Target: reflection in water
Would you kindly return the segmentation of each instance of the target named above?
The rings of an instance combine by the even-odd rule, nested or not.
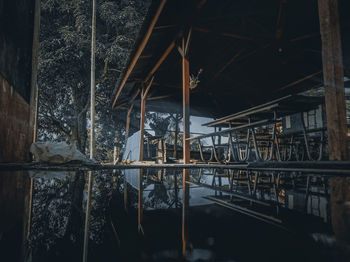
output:
[[[184,169],[183,172],[183,182],[182,189],[183,187],[182,202],[182,255],[184,256],[186,255],[189,243],[189,227],[188,223],[189,223],[188,219],[189,199],[189,186],[187,182],[189,181],[189,170]]]
[[[83,256],[83,262],[85,262],[87,261],[88,251],[89,231],[90,220],[91,206],[92,184],[93,186],[93,173],[94,172],[90,171],[88,173],[88,181],[87,196],[86,207],[85,218],[84,237]]]
[[[62,259],[80,261],[101,261],[101,259],[114,258],[121,261],[172,261],[176,260],[197,261],[248,261],[258,259],[277,261],[278,256],[289,254],[284,260],[332,261],[334,252],[315,243],[307,236],[312,233],[332,234],[330,218],[330,207],[328,177],[319,175],[304,174],[293,172],[258,172],[242,170],[203,169],[193,170],[136,170],[81,172],[30,172],[21,176],[27,177],[27,214],[26,223],[31,223],[27,230],[28,237],[26,253],[27,261],[62,261]],[[272,246],[276,247],[273,252],[267,252]],[[2,180],[6,176],[0,172]],[[291,250],[300,250],[296,254]]]

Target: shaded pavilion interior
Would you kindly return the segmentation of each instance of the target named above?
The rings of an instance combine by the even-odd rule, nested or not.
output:
[[[153,1],[147,18],[120,80],[116,87],[115,94],[120,93],[115,105],[117,109],[129,108],[130,103],[140,104],[138,96],[140,87],[150,86],[146,110],[165,112],[182,112],[182,61],[176,46],[181,46],[181,37],[187,38],[192,24],[191,39],[188,56],[191,74],[196,74],[200,68],[204,70],[200,77],[200,84],[190,92],[191,115],[205,116],[217,118],[243,110],[288,94],[293,94],[312,88],[322,86],[322,73],[321,44],[317,13],[317,1],[273,1],[269,2],[240,0],[241,1],[191,1],[169,0],[165,5],[148,41],[146,46],[127,80],[125,87],[121,90],[121,84],[151,21],[158,9],[160,1]],[[11,161],[24,161],[29,159],[28,144],[33,141],[33,112],[36,106],[32,100],[36,84],[33,78],[36,70],[37,54],[39,22],[39,1],[28,2],[17,0],[12,4],[8,1],[0,1],[1,7],[5,6],[4,11],[13,10],[5,16],[13,27],[1,35],[0,44],[9,46],[9,50],[2,49],[4,55],[1,58],[1,91],[11,94],[11,99],[5,97],[1,104],[9,105],[0,126],[14,131],[10,139],[6,139],[3,148],[16,148],[21,155],[12,155],[12,151],[0,156],[0,162]],[[22,230],[28,230],[27,217],[23,217],[29,210],[18,210],[31,207],[25,192],[33,187],[33,182],[26,181],[21,172],[14,174],[7,172],[4,180],[0,181],[4,189],[1,193],[5,196],[0,203],[5,213],[6,222],[21,224],[26,220]],[[340,5],[345,75],[349,77],[348,70],[348,47],[349,41],[346,12],[350,6],[347,0],[339,1]],[[17,132],[23,132],[23,124],[29,131],[23,136],[25,140],[16,146],[18,139]],[[183,177],[184,197],[188,193],[187,174],[184,170]],[[334,187],[334,191],[342,193],[347,184]],[[320,169],[329,168],[329,163],[317,163]],[[153,74],[152,71],[163,56],[164,60]],[[10,202],[16,221],[9,215]],[[184,213],[190,205],[185,201],[182,206]],[[142,206],[142,190],[139,190],[139,205]],[[183,234],[184,250],[186,251],[187,236]],[[340,224],[340,232],[347,232],[344,224]],[[142,223],[142,213],[139,211],[138,225]],[[164,54],[170,45],[171,51],[165,59]],[[16,108],[10,107],[15,103],[24,106]],[[182,227],[184,233],[187,226],[184,221]],[[16,27],[21,28],[22,24],[24,31],[16,31]],[[343,196],[338,196],[344,203],[345,191]],[[139,176],[140,182],[143,174],[141,170]],[[7,241],[3,235],[1,241]],[[234,167],[226,165],[227,169]],[[156,76],[152,82],[152,75]],[[23,232],[16,232],[23,236]],[[28,28],[24,26],[27,21]],[[19,119],[23,121],[18,125]]]
[[[182,35],[186,38],[191,30],[188,52],[190,74],[197,75],[199,69],[203,70],[199,77],[200,82],[197,87],[190,91],[190,111],[191,115],[219,118],[280,97],[323,86],[321,39],[317,1],[305,1],[301,0],[289,1],[282,0],[264,1],[251,0],[245,1],[187,1],[171,0],[166,2],[146,44],[125,84],[121,89],[121,84],[156,12],[160,1],[153,1],[128,61],[114,91],[119,96],[112,105],[118,109],[126,109],[131,101],[137,108],[140,104],[138,96],[133,100],[138,89],[147,85],[154,74],[154,80],[148,94],[146,106],[147,110],[161,112],[181,111],[182,97],[182,79],[181,56],[177,48],[181,43]],[[349,66],[350,18],[345,14],[350,6],[349,1],[339,1],[339,6],[345,77],[349,75]],[[156,71],[152,71],[165,56]],[[345,86],[350,84],[346,81]]]

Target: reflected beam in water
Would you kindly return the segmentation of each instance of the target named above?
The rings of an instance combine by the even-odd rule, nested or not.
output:
[[[93,173],[94,172],[90,171],[88,173],[88,189],[87,194],[86,209],[85,220],[84,235],[83,254],[83,262],[85,262],[87,261],[88,251],[89,231],[89,222],[91,210],[91,199],[93,180]]]
[[[143,235],[144,233],[142,225],[143,215],[143,170],[141,169],[139,170],[138,185],[138,231]]]
[[[124,171],[124,187],[123,189],[124,193],[123,191],[124,201],[124,209],[127,214],[128,212],[128,191],[127,193],[128,184],[126,179],[126,175]]]
[[[178,207],[178,187],[177,174],[178,173],[174,172],[174,189],[175,205],[176,210]]]
[[[331,211],[331,217],[332,227],[334,232],[337,239],[345,243],[350,243],[350,209],[350,178],[335,177],[330,179],[329,183],[330,187]]]
[[[182,252],[183,256],[185,256],[187,252],[189,245],[189,234],[188,230],[189,230],[188,226],[189,196],[189,184],[187,183],[189,180],[189,170],[183,169],[183,186],[182,184],[183,190],[182,194],[183,192],[182,201],[183,199],[182,206]]]
[[[33,196],[34,182],[34,178],[30,178],[29,198],[28,203],[28,214],[27,235],[26,233],[27,238],[29,238],[31,230],[32,211],[33,206]]]

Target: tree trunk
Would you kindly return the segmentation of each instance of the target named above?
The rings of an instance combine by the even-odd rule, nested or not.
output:
[[[87,131],[87,125],[86,106],[88,102],[88,95],[84,94],[82,95],[81,93],[78,89],[78,87],[73,87],[72,90],[72,98],[74,105],[74,120],[72,124],[71,125],[71,139],[70,137],[71,142],[76,142],[78,150],[85,154],[86,148],[87,136],[88,138]]]

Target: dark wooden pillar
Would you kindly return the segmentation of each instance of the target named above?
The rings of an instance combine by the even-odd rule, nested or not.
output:
[[[146,101],[148,92],[153,82],[154,78],[153,76],[146,88],[143,88],[141,92],[141,104],[140,115],[141,113],[140,120],[140,144],[139,161],[143,161],[143,155],[144,133],[145,113]],[[143,190],[142,186],[143,178],[143,171],[141,168],[139,171],[139,176],[138,183],[139,181],[138,190],[138,228],[139,232],[143,234],[142,222],[143,216]]]
[[[184,37],[182,40],[182,78],[183,100],[183,163],[186,164],[190,163],[190,141],[186,139],[190,137],[190,90],[189,86],[190,82],[189,63],[188,56],[187,57],[188,49],[188,45],[190,37],[190,32],[185,45]],[[183,169],[183,189],[182,222],[182,254],[185,256],[189,245],[188,220],[189,198],[189,186],[187,182],[189,179],[189,170]]]
[[[140,147],[139,157],[139,161],[142,161],[143,159],[143,153],[144,135],[144,129],[145,117],[145,113],[146,99],[141,94],[141,101],[140,118],[140,144],[139,149]]]
[[[318,0],[318,4],[320,24],[320,29],[322,41],[323,76],[324,80],[326,106],[329,160],[348,160],[348,155],[347,134],[346,113],[344,87],[344,71],[342,57],[342,50],[339,20],[338,5],[338,0]]]
[[[141,99],[140,118],[140,146],[139,161],[142,161],[143,159],[143,153],[144,135],[144,131],[145,115],[145,111],[147,95],[150,88],[153,82],[154,78],[153,76],[151,80],[145,89],[144,87],[141,92]]]
[[[338,7],[338,0],[318,0],[320,27],[322,42],[323,75],[324,79],[327,123],[329,160],[348,160],[349,158],[347,135],[346,110],[344,88],[344,71],[342,57],[342,50],[340,29]],[[350,199],[350,180],[347,178],[330,178],[331,209],[332,227],[338,241],[345,241],[350,243],[350,209],[347,204]]]
[[[183,56],[182,61],[182,72],[183,84],[182,82],[183,90],[183,160],[184,164],[186,164],[190,163],[190,142],[186,139],[190,137],[190,111],[189,98],[190,100],[189,85],[190,80],[189,77],[189,63],[188,58],[185,57],[187,56]]]
[[[133,108],[133,104],[130,104],[130,105],[127,112],[126,126],[125,137],[125,145],[129,136],[130,123],[131,113]]]

